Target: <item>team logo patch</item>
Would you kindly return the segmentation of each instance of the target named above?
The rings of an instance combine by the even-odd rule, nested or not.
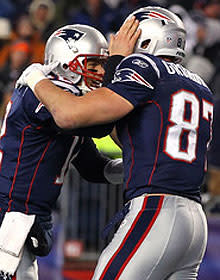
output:
[[[114,78],[113,83],[116,82],[134,82],[145,86],[151,89],[155,88],[154,87],[142,77],[142,76],[132,69],[127,68],[123,68],[125,69],[118,70],[115,74]]]

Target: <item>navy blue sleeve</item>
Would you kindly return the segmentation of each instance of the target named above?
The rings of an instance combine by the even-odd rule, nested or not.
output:
[[[88,138],[84,138],[84,141],[80,148],[80,151],[77,156],[72,162],[72,163],[76,168],[82,177],[88,181],[92,182],[101,183],[108,183],[108,182],[104,176],[104,168],[110,159],[109,159],[100,153],[96,147],[92,139],[87,137]]]
[[[32,91],[29,87],[22,87],[21,90],[23,93],[23,103],[24,109],[27,115],[30,119],[31,121],[35,122],[39,125],[49,127],[53,130],[60,130],[56,125],[52,115],[51,114],[41,102],[37,99]],[[49,75],[48,78],[58,87],[77,96],[81,95],[80,94],[80,90],[73,84],[65,80],[58,78],[57,76]]]
[[[37,124],[38,125],[44,125],[45,123],[54,122],[52,116],[43,104],[37,99],[32,91],[29,87],[26,87],[22,89],[23,93],[23,107],[25,112],[31,121]]]
[[[108,124],[99,125],[88,127],[80,128],[72,130],[66,131],[66,133],[69,133],[73,135],[82,136],[93,137],[97,138],[101,138],[110,134],[112,131],[115,124],[114,123],[110,123]]]
[[[122,62],[117,66],[113,81],[107,87],[116,93],[120,95],[126,99],[136,107],[140,104],[152,98],[160,73],[156,63],[153,58],[147,55],[139,54],[133,54],[122,60]]]

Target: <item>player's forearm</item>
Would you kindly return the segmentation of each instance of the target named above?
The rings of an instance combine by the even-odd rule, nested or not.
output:
[[[86,94],[85,96],[77,97],[56,87],[51,81],[44,79],[37,83],[34,88],[34,92],[36,96],[46,107],[49,110],[58,126],[65,129],[73,129],[100,124],[108,123],[116,120],[122,117],[128,113],[133,109],[133,105],[125,99],[120,96],[109,89],[104,87],[95,90],[91,92]]]
[[[52,115],[56,123],[60,128],[65,129],[74,129],[102,123],[102,117],[98,117],[104,115],[104,110],[93,107],[95,102],[98,106],[98,102],[92,100],[93,98],[88,99],[90,100],[84,100],[84,97],[78,97],[57,87],[48,79],[44,79],[35,85],[34,92],[37,98],[45,105],[48,110]],[[98,111],[95,117],[95,111],[98,110]]]

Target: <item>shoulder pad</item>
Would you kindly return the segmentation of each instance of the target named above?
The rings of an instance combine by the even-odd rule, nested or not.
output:
[[[155,72],[159,79],[160,77],[160,71],[157,65],[157,58],[154,56],[153,56],[146,54],[132,54],[122,60],[120,64],[118,65],[117,69],[120,69],[126,67],[133,68],[131,69],[136,68],[136,71],[139,67],[139,69],[144,71],[144,69],[149,68],[149,65]]]
[[[64,90],[65,90],[74,94],[77,96],[81,95],[81,92],[74,84],[67,80],[56,79],[52,78],[54,79],[50,79],[51,81],[52,82],[57,86],[63,89]]]

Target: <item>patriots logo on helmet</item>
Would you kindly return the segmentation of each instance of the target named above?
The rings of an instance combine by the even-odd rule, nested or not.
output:
[[[82,38],[85,34],[85,33],[75,29],[61,29],[63,30],[58,30],[55,34],[55,36],[60,37],[67,41],[72,40],[77,41]]]
[[[137,20],[138,19],[140,21],[147,19],[153,19],[151,18],[156,19],[154,18],[158,19],[171,21],[169,20],[172,20],[168,17],[158,12],[150,11],[141,11],[143,12],[138,12],[134,14]]]
[[[143,85],[151,89],[154,89],[154,87],[142,77],[142,76],[132,69],[126,68],[118,70],[115,74],[114,79],[112,82],[126,82],[130,81],[131,82],[135,82],[139,84]]]

